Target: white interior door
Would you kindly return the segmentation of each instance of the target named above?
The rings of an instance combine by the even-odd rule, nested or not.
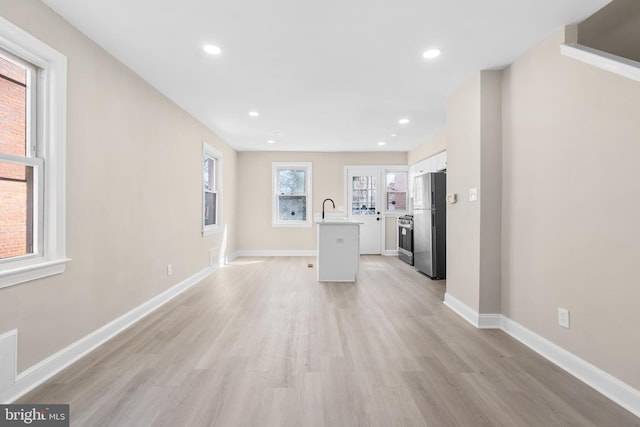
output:
[[[382,229],[383,220],[382,211],[382,194],[384,189],[381,168],[377,167],[361,167],[353,168],[349,167],[347,170],[347,211],[349,219],[362,221],[363,223],[360,227],[360,254],[381,254],[382,250],[382,240],[383,236]]]

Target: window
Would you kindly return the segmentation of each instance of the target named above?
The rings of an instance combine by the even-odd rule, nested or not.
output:
[[[0,260],[30,255],[37,253],[41,245],[34,237],[38,227],[33,224],[33,218],[42,218],[41,203],[36,203],[38,186],[33,179],[42,173],[42,161],[36,157],[35,143],[30,141],[35,133],[31,131],[36,116],[35,103],[31,101],[36,94],[36,68],[3,51],[0,55],[0,116],[2,120],[0,133]]]
[[[272,163],[273,191],[273,226],[312,226],[312,221],[311,209],[312,207],[311,189],[312,177],[312,163]]]
[[[59,53],[0,17],[0,124],[0,221],[0,287],[12,285],[63,272],[67,263],[65,241],[65,188],[66,58]]]
[[[393,170],[385,170],[386,190],[386,200],[385,209],[387,212],[392,211],[407,211],[407,171]]]
[[[203,142],[203,235],[207,235],[219,229],[219,225],[221,222],[221,210],[222,170],[222,154],[212,147]]]
[[[352,215],[376,215],[378,211],[377,203],[378,197],[378,179],[379,173],[377,170],[374,175],[360,175],[352,177]]]

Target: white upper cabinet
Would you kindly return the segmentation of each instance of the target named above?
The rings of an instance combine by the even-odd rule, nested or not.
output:
[[[442,152],[437,154],[414,164],[410,166],[410,176],[412,177],[424,173],[441,171],[447,169],[447,151]]]
[[[433,160],[434,158],[435,164],[435,171],[439,171],[446,170],[447,166],[447,153],[448,152],[444,151],[432,157]]]
[[[435,170],[435,163],[433,158],[427,158],[415,164],[410,167],[410,174],[412,177],[423,173],[432,172]]]

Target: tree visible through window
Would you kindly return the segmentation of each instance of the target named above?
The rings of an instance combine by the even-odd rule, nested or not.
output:
[[[310,213],[311,173],[311,163],[305,163],[295,164],[291,163],[273,163],[274,190],[274,225],[307,225],[311,223]]]
[[[279,192],[278,199],[279,211],[278,219],[282,221],[293,220],[306,221],[306,187],[305,178],[306,172],[304,169],[300,170],[290,169],[282,169],[278,171]]]
[[[222,153],[206,143],[203,143],[203,221],[203,236],[218,229],[221,222],[222,182]]]
[[[204,225],[207,226],[216,224],[217,210],[217,192],[215,174],[215,170],[216,160],[205,155],[204,160],[204,206],[205,210],[204,215]]]
[[[376,201],[377,201],[377,176],[370,176],[365,175],[361,176],[354,176],[352,179],[352,215],[376,215],[377,211]]]

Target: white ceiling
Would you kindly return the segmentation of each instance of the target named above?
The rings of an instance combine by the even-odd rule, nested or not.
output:
[[[238,150],[335,151],[405,151],[419,145],[444,128],[446,97],[460,84],[480,69],[500,69],[563,25],[580,22],[610,1],[604,0],[270,0],[42,0],[46,4]],[[442,49],[442,55],[434,60],[423,60],[422,53],[433,46]],[[202,46],[208,43],[218,45],[224,52],[217,57],[204,53]],[[404,116],[412,121],[405,126],[397,123]],[[251,109],[260,112],[259,118],[248,117]]]

